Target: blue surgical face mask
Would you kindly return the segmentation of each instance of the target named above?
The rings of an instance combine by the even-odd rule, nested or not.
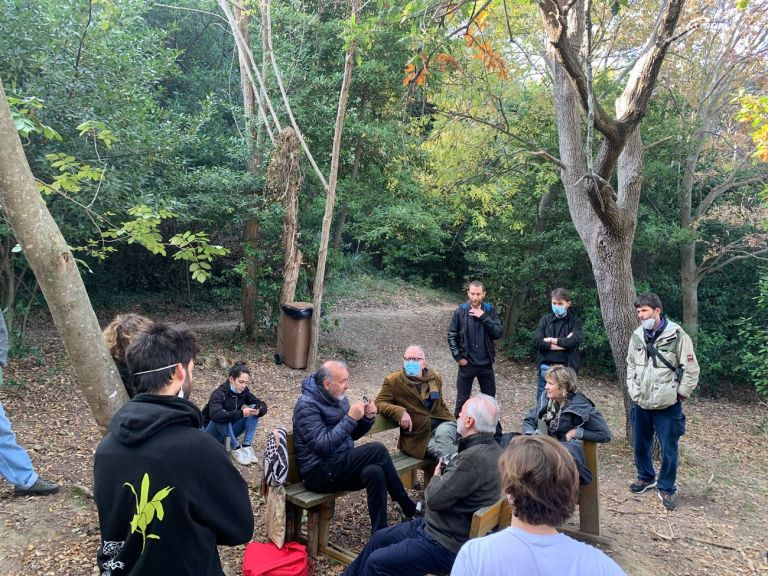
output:
[[[404,366],[404,370],[407,376],[414,377],[420,376],[422,371],[420,361],[405,361],[403,365]]]
[[[235,387],[231,385],[230,388],[230,389],[233,393],[237,394],[237,391]]]
[[[552,304],[551,309],[552,307],[552,312],[556,315],[560,317],[564,316],[566,314],[567,308],[566,306],[556,305]]]

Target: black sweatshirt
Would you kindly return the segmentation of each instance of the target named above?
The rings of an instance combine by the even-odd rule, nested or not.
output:
[[[249,542],[253,533],[254,519],[246,482],[230,461],[222,445],[200,429],[202,418],[199,409],[189,401],[173,396],[139,394],[120,408],[109,424],[110,433],[98,444],[94,464],[94,497],[98,508],[101,542],[97,555],[98,567],[103,575],[223,575],[216,545],[233,545]]]

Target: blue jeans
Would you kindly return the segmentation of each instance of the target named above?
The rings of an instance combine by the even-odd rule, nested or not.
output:
[[[218,423],[211,420],[204,430],[210,434],[220,442],[224,444],[225,438],[230,437],[230,445],[232,449],[238,449],[240,446],[237,439],[239,435],[244,433],[243,445],[251,445],[260,419],[256,416],[252,416],[239,419],[232,423]]]
[[[10,422],[5,413],[0,401],[0,475],[12,484],[25,488],[29,488],[37,481],[38,476],[35,472],[31,461],[26,451],[17,444]],[[0,382],[2,382],[2,371],[0,367]]]
[[[667,408],[659,410],[647,410],[633,404],[631,408],[630,416],[633,429],[635,463],[637,470],[637,479],[643,481],[653,481],[656,477],[652,459],[652,452],[654,431],[659,440],[661,451],[661,465],[658,476],[658,490],[673,493],[677,490],[675,483],[679,457],[678,439],[685,433],[685,417],[682,411],[682,406],[679,401]]]
[[[424,516],[376,532],[369,540],[362,552],[343,574],[347,576],[418,576],[428,574],[449,574],[456,557],[456,554],[444,547],[426,533]]]

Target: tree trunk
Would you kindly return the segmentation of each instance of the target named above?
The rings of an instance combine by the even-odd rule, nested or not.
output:
[[[258,316],[257,312],[258,296],[258,260],[256,254],[258,249],[259,235],[259,222],[254,218],[245,223],[243,231],[244,258],[246,262],[246,269],[243,281],[241,300],[241,307],[245,334],[249,340],[255,340],[258,335]]]
[[[283,224],[282,239],[284,251],[283,282],[280,298],[280,305],[294,300],[301,265],[303,257],[299,248],[298,211],[298,198],[303,182],[303,173],[301,169],[301,145],[295,130],[286,127],[278,136],[275,151],[270,161],[267,180],[267,197],[281,200],[283,205]],[[283,357],[283,325],[284,319],[282,311],[279,316],[277,334],[277,353]]]
[[[344,228],[349,211],[347,204],[343,204],[340,209],[337,215],[337,220],[336,227],[334,235],[333,246],[334,250],[338,250],[340,249],[343,237]]]
[[[317,364],[322,303],[325,271],[331,224],[334,206],[340,156],[341,142],[354,61],[355,45],[353,40],[347,51],[337,111],[332,152],[330,173],[328,182],[326,203],[322,226],[313,294],[313,310],[308,361],[308,369],[313,370]],[[360,10],[360,0],[352,0],[352,17],[357,20]]]
[[[78,384],[102,432],[106,432],[108,421],[128,397],[113,361],[103,339],[99,324],[88,297],[73,255],[37,189],[7,104],[4,89],[0,80],[0,194],[7,218],[38,281],[76,374]]]
[[[699,325],[698,316],[698,291],[699,279],[697,273],[697,268],[695,260],[696,256],[696,246],[695,241],[684,244],[681,248],[680,253],[681,263],[680,263],[683,312],[683,325],[686,332],[691,338],[696,347]]]

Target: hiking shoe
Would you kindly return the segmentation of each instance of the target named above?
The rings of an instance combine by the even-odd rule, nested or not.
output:
[[[245,445],[241,447],[241,450],[245,451],[247,456],[249,460],[248,464],[258,464],[259,460],[251,446],[245,446]]]
[[[242,465],[249,465],[251,461],[249,456],[245,448],[239,448],[233,449],[231,453],[231,457],[237,462]]]
[[[654,479],[649,481],[643,480],[637,480],[631,484],[630,484],[629,488],[631,492],[638,494],[644,493],[646,491],[657,486],[657,481]]]
[[[425,512],[425,508],[424,504],[420,501],[415,502],[415,506],[407,511],[401,507],[400,512],[401,520],[407,520],[423,516]]]
[[[36,482],[30,488],[24,488],[21,486],[15,486],[14,491],[14,496],[34,496],[54,494],[60,490],[60,486],[59,485],[45,480],[39,477]]]
[[[659,490],[658,492],[658,496],[661,501],[666,510],[674,511],[677,507],[678,503],[677,498],[675,493]]]

